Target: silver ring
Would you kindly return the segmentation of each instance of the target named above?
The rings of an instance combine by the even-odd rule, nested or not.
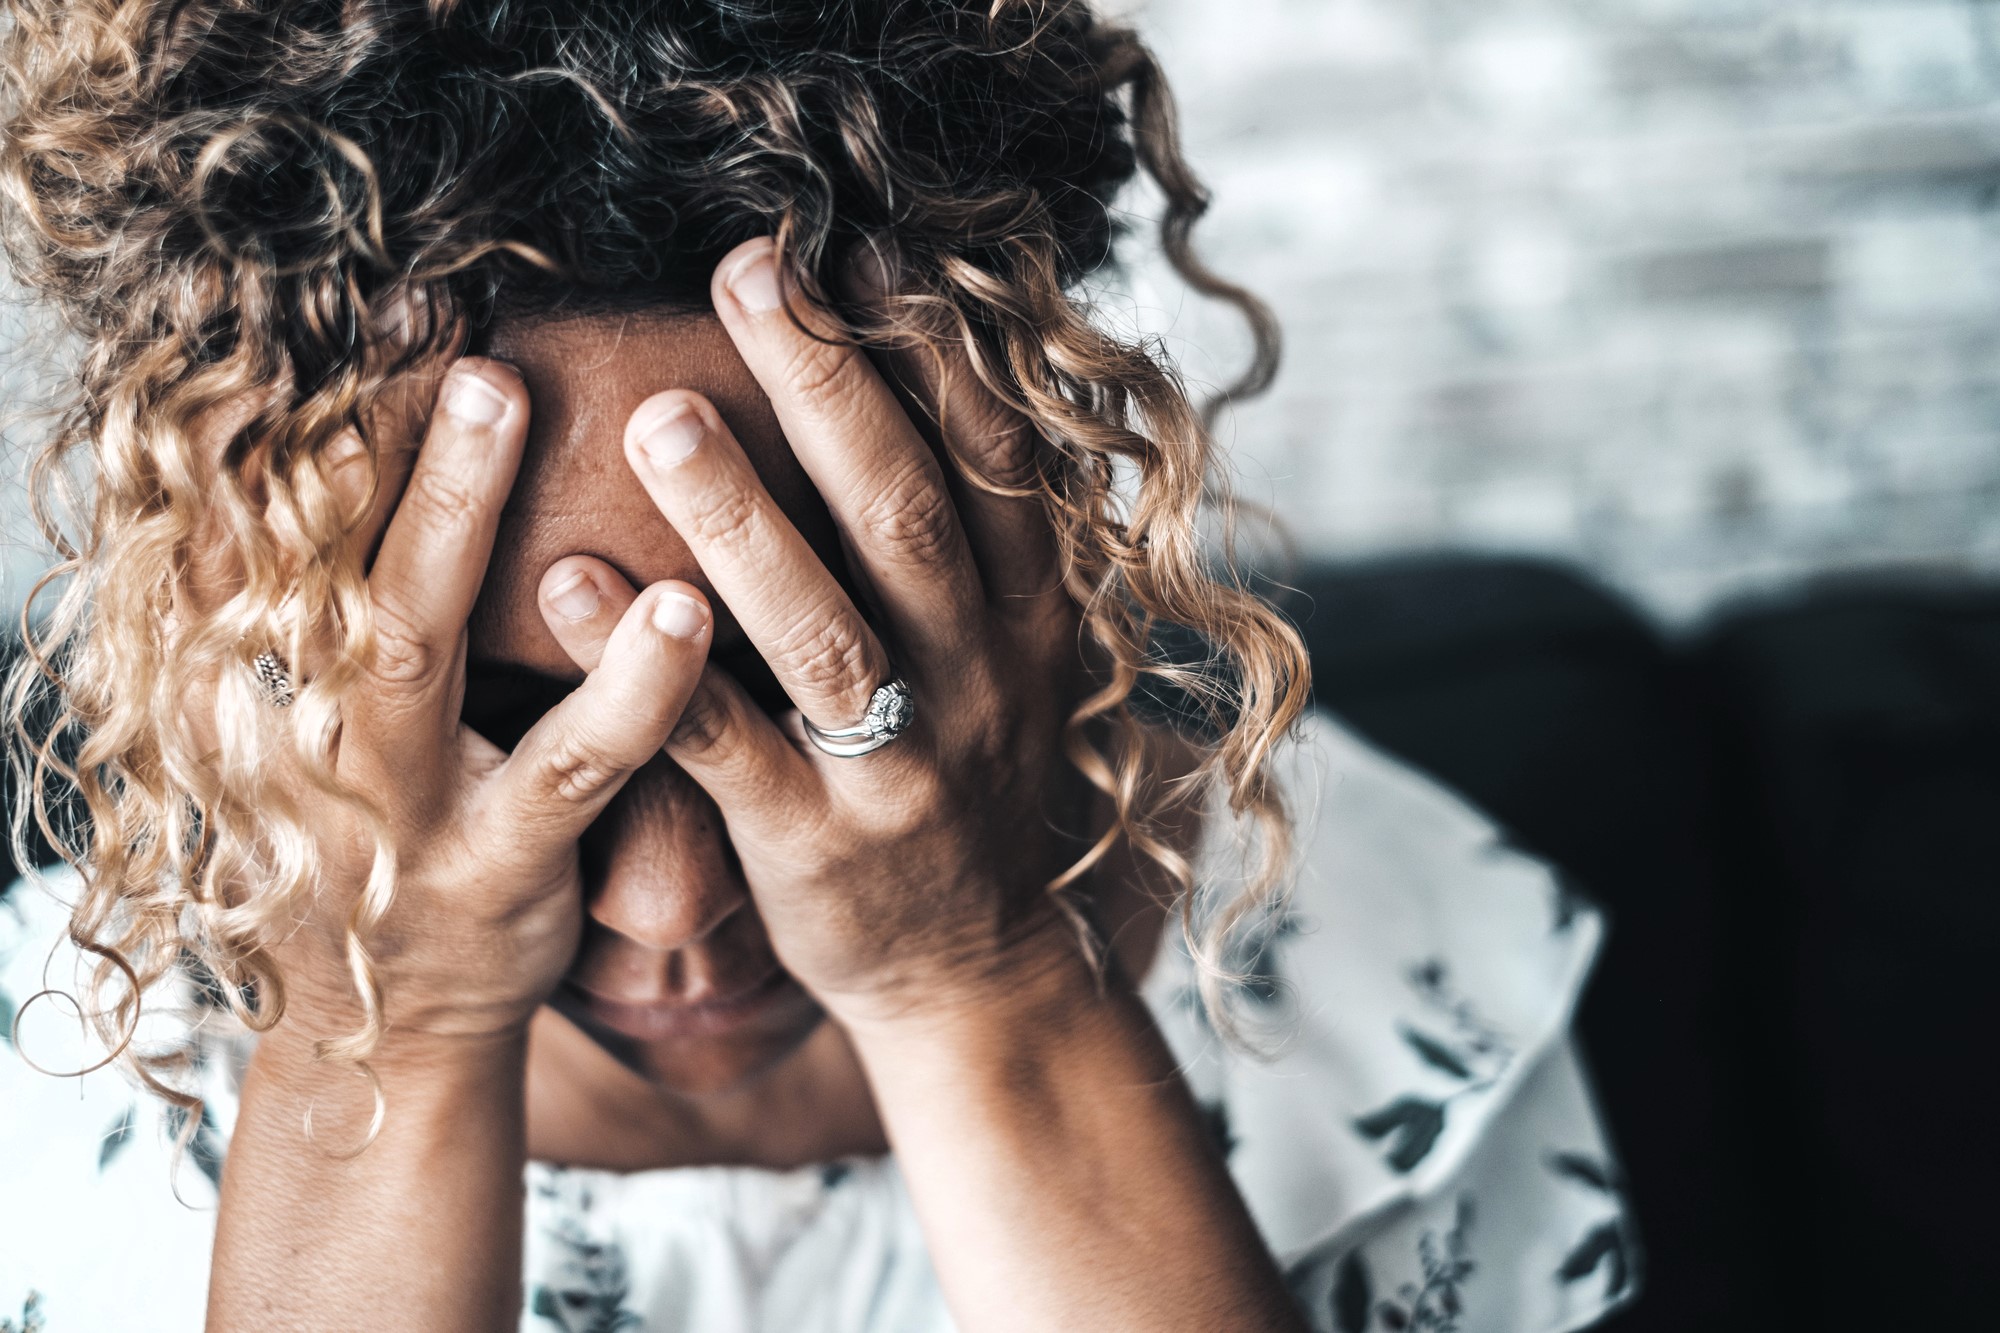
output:
[[[271,649],[265,649],[252,661],[255,675],[268,703],[275,708],[289,708],[295,700],[295,685],[290,672],[283,659]]]
[[[807,737],[816,748],[831,756],[846,758],[865,755],[894,741],[910,727],[915,715],[913,696],[906,682],[898,677],[877,688],[872,694],[862,722],[856,726],[835,730],[823,730],[807,719],[802,719]]]

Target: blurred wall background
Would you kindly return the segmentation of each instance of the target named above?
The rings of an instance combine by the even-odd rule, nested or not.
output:
[[[1719,598],[1828,570],[1880,565],[1994,569],[2000,555],[2000,5],[1960,0],[1146,0],[1128,8],[1166,64],[1182,100],[1190,152],[1217,197],[1202,243],[1216,265],[1274,302],[1290,339],[1277,389],[1233,423],[1245,494],[1271,502],[1308,553],[1346,555],[1447,545],[1574,557],[1671,623],[1695,618]],[[1131,277],[1140,321],[1169,335],[1197,379],[1225,379],[1235,331],[1143,264]]]
[[[1112,0],[1148,33],[1181,96],[1190,153],[1217,197],[1200,239],[1212,262],[1274,303],[1290,340],[1277,388],[1231,422],[1244,494],[1272,505],[1307,554],[1341,557],[1442,546],[1536,552],[1575,559],[1673,624],[1696,618],[1719,598],[1830,570],[1883,565],[1989,570],[2000,566],[2000,4],[1953,0]],[[1240,360],[1240,331],[1141,258],[1106,306],[1165,336],[1196,382],[1220,383]],[[36,565],[11,486],[3,516],[9,598]],[[29,400],[18,311],[0,311],[9,407]],[[9,473],[29,433],[9,430]]]

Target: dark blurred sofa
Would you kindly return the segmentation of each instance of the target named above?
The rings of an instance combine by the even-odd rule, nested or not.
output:
[[[1313,652],[1317,701],[1363,735],[1471,798],[1606,909],[1610,937],[1581,1012],[1582,1037],[1645,1243],[1641,1299],[1609,1324],[1621,1333],[1994,1327],[2000,1294],[1992,1248],[2000,1159],[1985,1137],[1993,1116],[1992,979],[2000,960],[2000,588],[1925,581],[1848,581],[1721,613],[1700,633],[1670,641],[1605,589],[1552,564],[1466,556],[1310,569],[1284,598]]]
[[[1696,633],[1670,641],[1606,590],[1560,567],[1516,559],[1436,557],[1308,571],[1289,600],[1313,654],[1317,702],[1363,735],[1470,797],[1606,908],[1610,936],[1579,1018],[1585,1049],[1624,1166],[1645,1249],[1642,1299],[1608,1326],[1622,1331],[1975,1328],[2000,1319],[2000,1265],[1992,1258],[2000,1160],[1992,1144],[1994,986],[2000,955],[2000,587],[1927,579],[1850,579],[1723,611]]]

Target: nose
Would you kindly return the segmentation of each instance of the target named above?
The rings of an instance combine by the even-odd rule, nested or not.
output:
[[[653,950],[668,952],[689,948],[709,937],[749,901],[740,868],[727,839],[719,811],[705,793],[676,766],[661,756],[638,771],[584,837],[581,847],[588,911],[594,921],[618,935]]]

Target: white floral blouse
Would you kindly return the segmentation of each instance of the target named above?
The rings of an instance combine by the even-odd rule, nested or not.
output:
[[[1599,943],[1600,919],[1543,866],[1509,848],[1490,824],[1438,787],[1321,719],[1290,762],[1294,806],[1306,815],[1307,867],[1292,908],[1265,941],[1257,970],[1276,979],[1245,996],[1283,1036],[1274,1056],[1244,1056],[1224,1047],[1202,1023],[1185,956],[1167,949],[1144,986],[1261,1229],[1316,1330],[1500,1333],[1570,1329],[1588,1325],[1636,1293],[1637,1243],[1570,1032],[1573,1009]],[[944,1333],[954,1328],[894,1160],[856,1159],[785,1172],[719,1166],[620,1174],[529,1165],[523,1332],[639,1330],[667,1333]],[[171,1180],[168,1120],[110,1070],[71,1080],[45,1078],[0,1048],[0,1333],[45,1326],[47,1333],[168,1333],[200,1329],[216,1194],[242,1050],[211,1049],[212,1114]],[[20,885],[0,913],[0,1018],[51,979],[70,980],[60,905],[38,887]]]

